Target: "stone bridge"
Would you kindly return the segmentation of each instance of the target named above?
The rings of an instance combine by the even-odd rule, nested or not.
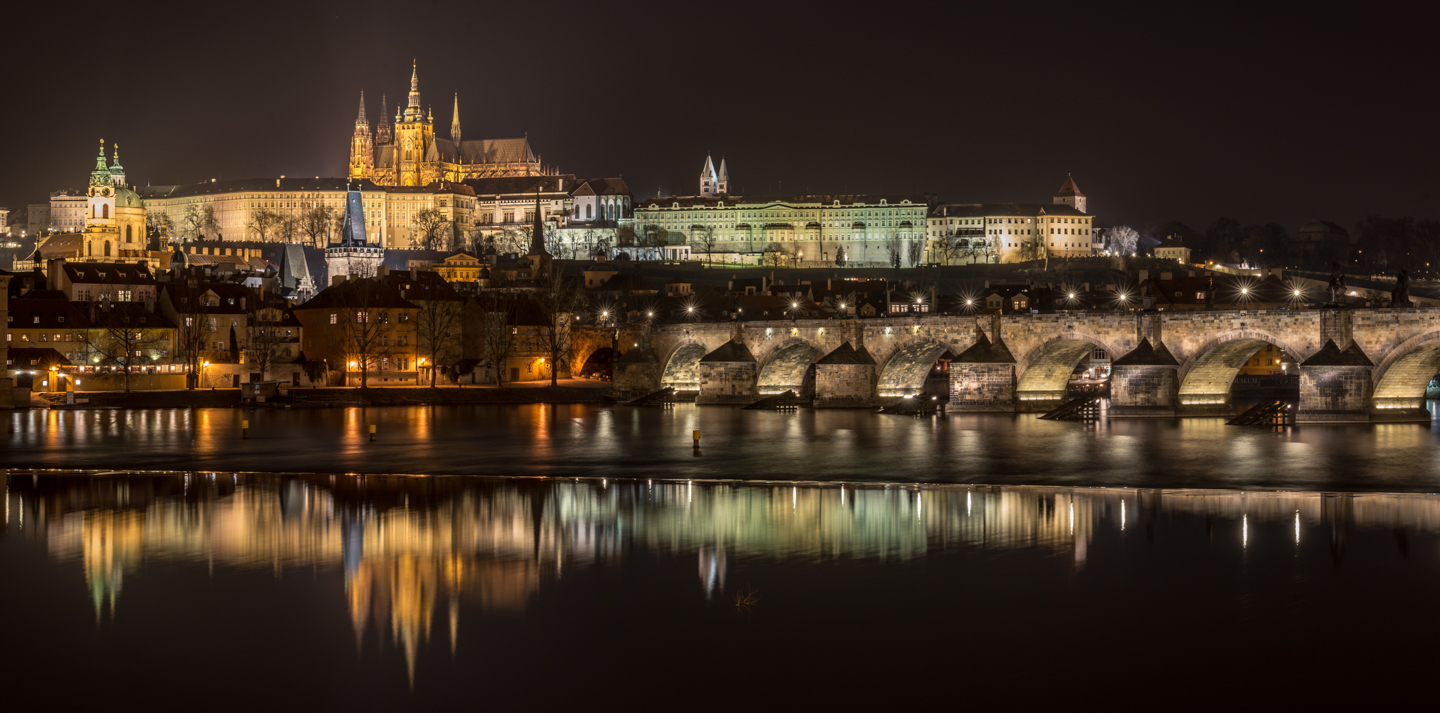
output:
[[[890,398],[922,393],[936,361],[948,352],[950,357],[950,411],[1042,411],[1060,402],[1074,367],[1094,348],[1103,348],[1114,359],[1110,416],[1164,416],[1233,413],[1228,392],[1241,366],[1268,343],[1280,347],[1300,364],[1301,390],[1298,421],[1430,420],[1424,408],[1424,391],[1440,364],[1440,311],[1408,309],[1317,310],[1122,312],[893,317],[876,319],[784,320],[623,327],[609,335],[620,346],[615,375],[617,390],[639,393],[666,386],[699,392],[700,403],[740,403],[789,389],[813,394],[817,406],[870,406]]]

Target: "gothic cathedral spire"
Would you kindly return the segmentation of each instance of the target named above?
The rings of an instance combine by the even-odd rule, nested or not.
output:
[[[455,95],[453,113],[452,112],[451,138],[452,142],[456,145],[457,149],[461,141],[461,128],[458,107],[458,91]]]
[[[375,144],[383,146],[391,144],[393,139],[387,114],[386,97],[382,93],[382,104],[375,136]]]
[[[359,105],[359,109],[353,135],[349,173],[351,179],[371,178],[374,160],[373,140],[371,134],[365,109],[364,96],[362,90]]]

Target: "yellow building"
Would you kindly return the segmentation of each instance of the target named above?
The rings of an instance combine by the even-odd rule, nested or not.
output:
[[[1068,258],[1089,257],[1095,253],[1093,217],[1086,213],[1086,197],[1079,191],[1072,177],[1068,177],[1049,205],[1024,203],[984,204],[941,204],[932,209],[927,221],[926,262],[941,264],[963,264],[991,262],[1011,263],[1048,258]]]
[[[434,266],[434,270],[447,282],[457,282],[472,283],[481,279],[482,270],[487,266],[474,256],[462,251],[456,251],[449,255],[438,265]]]
[[[442,181],[457,182],[473,178],[540,175],[546,173],[528,143],[528,138],[462,140],[458,108],[458,93],[455,98],[449,138],[436,137],[432,113],[422,108],[418,84],[418,68],[413,67],[407,107],[396,112],[393,130],[387,119],[384,98],[377,128],[372,135],[365,109],[363,92],[350,148],[349,175],[352,179],[368,179],[385,186],[422,186]]]

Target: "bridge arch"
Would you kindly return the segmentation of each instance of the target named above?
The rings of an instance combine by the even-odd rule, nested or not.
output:
[[[1378,403],[1399,399],[1423,400],[1426,390],[1431,379],[1440,369],[1440,331],[1416,335],[1390,350],[1375,368],[1373,373],[1374,385],[1373,398]],[[1417,401],[1413,406],[1420,407],[1424,405]]]
[[[1192,400],[1200,396],[1217,397],[1228,394],[1241,367],[1266,345],[1275,345],[1300,363],[1311,355],[1290,341],[1265,331],[1253,330],[1236,330],[1218,335],[1200,346],[1182,362],[1178,373],[1180,398],[1183,405],[1189,396]]]
[[[661,386],[690,391],[699,390],[699,378],[698,369],[701,358],[711,351],[698,342],[687,342],[680,345],[667,360],[661,379]]]
[[[1103,348],[1114,358],[1122,356],[1111,343],[1087,333],[1071,331],[1062,336],[1052,337],[1026,354],[1017,366],[1017,396],[1026,393],[1049,393],[1060,399],[1068,385],[1070,375],[1083,358],[1096,347]]]
[[[878,396],[890,396],[920,393],[924,391],[926,381],[936,361],[947,352],[957,355],[961,351],[937,341],[920,341],[899,348],[893,351],[880,370],[877,388]]]
[[[792,338],[772,350],[759,371],[757,387],[760,394],[777,394],[789,390],[801,393],[812,364],[823,355],[820,350],[805,340]]]

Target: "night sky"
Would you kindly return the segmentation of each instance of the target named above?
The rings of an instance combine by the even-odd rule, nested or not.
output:
[[[344,175],[360,90],[375,124],[382,92],[393,110],[406,97],[412,57],[418,60],[423,101],[434,108],[437,133],[448,137],[453,93],[459,91],[464,138],[528,136],[546,163],[582,177],[623,175],[639,199],[661,191],[692,194],[706,151],[728,159],[734,191],[757,194],[808,192],[937,193],[950,202],[1047,201],[1071,171],[1103,223],[1146,226],[1177,218],[1202,230],[1219,215],[1295,228],[1316,216],[1349,226],[1367,213],[1438,218],[1435,7],[1381,10],[1371,3],[1332,6],[1190,4],[1188,13],[1164,3],[1121,9],[1092,4],[714,3],[189,3],[97,4],[59,3],[8,11],[3,135],[9,138],[0,180],[0,204],[16,209],[59,188],[83,186],[100,138],[117,143],[131,182],[142,185],[263,176]]]

